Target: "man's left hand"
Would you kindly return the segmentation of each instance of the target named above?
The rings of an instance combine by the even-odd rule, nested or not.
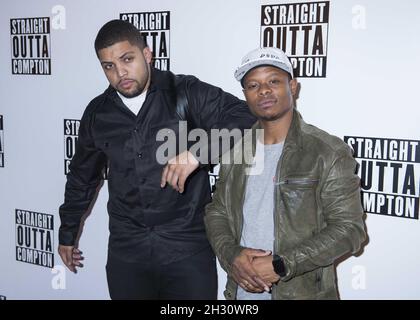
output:
[[[182,194],[184,191],[185,182],[189,175],[196,170],[199,166],[199,162],[189,151],[185,151],[170,160],[169,160],[163,171],[161,181],[161,187],[164,188],[167,182],[170,186]]]
[[[280,280],[280,276],[276,273],[275,272],[272,264],[273,258],[272,254],[267,256],[263,256],[255,257],[252,261],[252,265],[254,269],[258,274],[261,279],[265,282],[271,283],[275,283],[279,281]]]

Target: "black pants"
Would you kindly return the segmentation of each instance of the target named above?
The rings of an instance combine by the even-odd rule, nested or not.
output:
[[[135,299],[139,299],[143,300],[150,299],[156,300],[160,299],[167,300],[213,300],[217,299],[217,273],[215,256],[210,247],[182,260],[171,263],[167,265],[158,265],[151,261],[147,261],[140,263],[127,263],[108,256],[108,259],[106,268],[109,292],[112,299],[122,299],[126,300]]]

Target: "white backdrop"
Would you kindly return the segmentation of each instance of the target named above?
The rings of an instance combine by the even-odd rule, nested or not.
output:
[[[106,182],[100,193],[91,215],[87,218],[80,246],[86,258],[84,268],[76,275],[64,270],[57,252],[59,219],[58,208],[63,199],[65,181],[63,119],[79,119],[87,103],[106,88],[107,83],[93,50],[93,42],[99,28],[108,20],[118,18],[120,13],[170,11],[169,50],[171,70],[176,73],[193,74],[242,98],[241,86],[234,79],[233,72],[245,53],[260,45],[261,19],[261,6],[299,2],[295,1],[188,0],[122,1],[17,0],[3,5],[0,14],[0,63],[1,95],[0,114],[3,118],[0,150],[4,155],[4,163],[0,170],[0,295],[10,299],[108,299],[105,270],[108,231],[106,207],[107,195]],[[301,89],[298,107],[307,122],[314,124],[342,138],[346,136],[369,137],[409,140],[420,140],[420,111],[417,96],[418,77],[420,70],[420,21],[418,17],[420,2],[409,0],[396,1],[368,0],[331,0],[329,16],[327,49],[328,60],[325,78],[300,78]],[[347,259],[338,265],[338,283],[342,299],[420,299],[420,259],[417,248],[420,238],[417,203],[415,216],[408,218],[368,213],[366,221],[369,241],[361,255]],[[49,17],[51,21],[47,57],[51,59],[51,75],[12,75],[13,36],[11,32],[11,19]],[[55,231],[50,231],[51,245],[56,265],[55,269],[17,261],[16,246],[22,245],[21,222],[15,220],[17,209],[53,215]],[[398,179],[387,171],[384,190],[392,189],[393,184],[409,183],[412,197],[418,204],[420,181],[419,154],[412,165],[414,174]],[[224,288],[225,273],[219,268],[219,298]]]

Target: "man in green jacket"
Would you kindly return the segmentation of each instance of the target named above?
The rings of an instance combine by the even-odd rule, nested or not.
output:
[[[258,120],[254,126],[230,152],[228,159],[242,159],[227,163],[222,159],[218,182],[212,203],[207,206],[205,220],[208,238],[228,278],[225,293],[226,299],[338,299],[335,275],[334,262],[343,255],[357,252],[366,237],[363,220],[364,211],[361,205],[359,179],[356,174],[357,162],[353,159],[351,149],[340,139],[304,122],[294,103],[297,95],[298,85],[288,58],[283,51],[273,48],[259,48],[248,53],[235,73],[236,80],[240,81],[249,107]]]

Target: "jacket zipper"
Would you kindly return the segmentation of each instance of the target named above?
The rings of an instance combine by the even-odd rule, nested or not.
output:
[[[275,185],[310,185],[315,183],[319,181],[318,179],[287,179],[275,183]]]
[[[239,245],[242,238],[243,226],[244,219],[243,214],[243,209],[245,197],[247,185],[248,183],[248,178],[250,177],[246,177],[244,184],[244,191],[242,195],[241,202],[242,213],[239,217],[241,221],[240,222],[239,239]]]
[[[279,247],[278,249],[278,244],[280,240],[280,236],[279,231],[277,226],[279,225],[279,218],[277,212],[277,208],[276,204],[281,201],[280,192],[278,192],[275,187],[274,190],[275,193],[273,199],[273,210],[274,228],[275,232],[274,237],[273,250],[273,254],[277,254]],[[284,154],[287,153],[287,148],[283,148],[282,152],[279,159],[278,165],[274,179],[274,181],[277,181],[278,177],[278,173],[281,172],[282,162],[283,162]],[[273,291],[272,289],[272,293],[271,297],[273,301],[278,299],[278,293],[277,295],[278,288],[276,284]],[[279,199],[278,200],[280,201],[276,201],[277,199],[276,195],[278,195]],[[275,186],[278,183],[274,183]]]

